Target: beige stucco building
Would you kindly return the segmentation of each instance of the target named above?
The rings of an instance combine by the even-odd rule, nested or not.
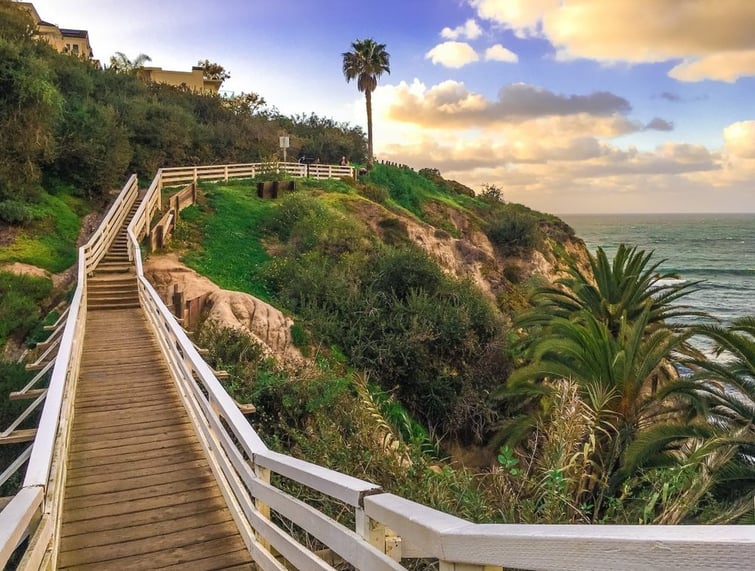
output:
[[[61,28],[54,24],[42,20],[32,3],[28,2],[18,2],[19,6],[26,10],[35,22],[37,29],[37,34],[59,52],[64,53],[68,53],[83,59],[93,59],[93,52],[89,40],[88,31],[84,30]]]
[[[193,91],[208,93],[218,93],[222,80],[217,80],[207,79],[204,77],[203,68],[194,66],[190,72],[164,70],[159,67],[144,67],[139,69],[138,76],[145,81],[150,82],[163,83],[176,86],[184,86]]]

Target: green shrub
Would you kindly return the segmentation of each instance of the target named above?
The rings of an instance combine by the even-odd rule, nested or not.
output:
[[[528,214],[514,211],[501,210],[486,228],[486,234],[500,253],[504,255],[515,255],[525,253],[534,249],[540,241],[537,220]]]
[[[52,283],[50,279],[16,275],[5,272],[0,272],[0,345],[4,344],[10,335],[25,336],[40,318],[40,304],[50,293],[52,289]]]
[[[379,221],[378,224],[382,233],[382,238],[385,243],[391,245],[410,244],[410,239],[408,233],[407,227],[405,222],[397,218],[387,218]]]
[[[24,225],[34,220],[34,213],[28,204],[14,200],[6,200],[0,202],[0,221],[13,225]]]

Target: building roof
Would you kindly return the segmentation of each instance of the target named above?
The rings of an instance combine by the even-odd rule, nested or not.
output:
[[[88,31],[84,30],[68,29],[60,28],[62,35],[66,37],[71,37],[88,38]]]

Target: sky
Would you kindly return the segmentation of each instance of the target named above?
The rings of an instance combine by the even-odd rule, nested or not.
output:
[[[222,64],[232,75],[222,88],[232,93],[255,92],[284,114],[312,113],[366,127],[364,96],[342,76],[342,55],[355,40],[369,38],[385,45],[390,57],[390,74],[382,75],[373,97],[375,158],[407,164],[414,168],[432,168],[479,191],[485,184],[502,188],[504,199],[550,213],[755,212],[755,0],[212,0],[36,0],[34,4],[42,19],[66,28],[88,29],[95,56],[105,64],[116,50],[133,59],[142,52],[152,58],[151,66],[187,71],[204,58]]]

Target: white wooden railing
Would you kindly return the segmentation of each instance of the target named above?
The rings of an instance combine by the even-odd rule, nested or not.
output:
[[[238,409],[143,274],[139,244],[159,203],[162,184],[177,184],[199,178],[250,177],[249,172],[231,165],[218,167],[198,167],[159,170],[129,227],[129,248],[136,265],[141,303],[155,332],[211,466],[249,550],[261,569],[285,569],[272,550],[299,569],[334,569],[278,522],[293,523],[342,559],[363,570],[402,569],[401,559],[422,558],[437,559],[439,571],[488,570],[504,567],[551,570],[572,569],[641,570],[671,568],[719,570],[751,569],[755,556],[755,529],[751,526],[588,526],[566,525],[477,525],[382,491],[379,486],[268,449]],[[49,429],[43,441],[43,450],[32,456],[24,487],[0,516],[0,547],[3,557],[26,534],[35,534],[27,554],[28,568],[38,568],[45,552],[54,554],[57,546],[59,490],[64,477],[63,454],[67,439],[67,417],[80,351],[85,295],[83,269],[89,265],[79,263],[79,282],[58,358],[61,372],[52,379],[45,414],[51,405],[50,422],[56,426],[57,440],[53,443]],[[355,529],[349,529],[274,485],[282,477],[347,505],[354,513]],[[127,210],[126,199],[117,207]],[[42,523],[32,526],[41,513]]]

